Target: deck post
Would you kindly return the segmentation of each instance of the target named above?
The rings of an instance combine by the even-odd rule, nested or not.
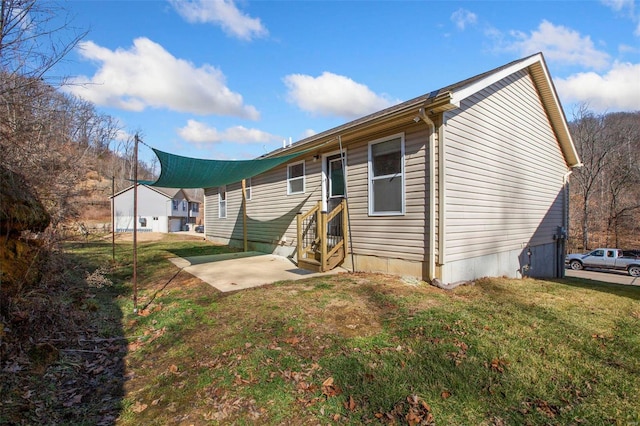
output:
[[[297,220],[297,241],[296,254],[298,263],[299,263],[302,257],[303,242],[302,227],[302,212],[298,211],[296,216]]]
[[[321,251],[321,272],[326,272],[327,254],[327,211],[321,211],[320,214],[320,222],[319,220],[320,228],[319,235]]]
[[[348,243],[347,245],[348,237],[348,220],[347,203],[346,199],[341,200],[342,208],[342,228],[343,232],[342,233],[344,245],[344,249],[345,257],[348,252]]]
[[[242,195],[243,217],[243,248],[244,252],[248,252],[248,243],[247,220],[247,205],[246,200],[247,202],[246,195],[246,180],[242,179],[241,183],[242,187]]]

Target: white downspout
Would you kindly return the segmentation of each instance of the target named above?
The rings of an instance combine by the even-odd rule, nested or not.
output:
[[[446,182],[445,165],[445,128],[446,118],[443,112],[442,119],[442,123],[439,129],[438,140],[439,145],[438,150],[439,159],[438,161],[439,171],[438,187],[439,201],[439,218],[438,223],[439,231],[438,235],[439,239],[438,243],[439,255],[439,263],[441,266],[445,264],[446,242],[446,193],[445,186]]]
[[[563,175],[563,186],[564,198],[563,221],[563,225],[568,235],[569,223],[569,189],[567,184],[569,176],[573,173],[573,170],[571,169]]]
[[[426,114],[424,108],[419,108],[419,116],[429,127],[429,144],[428,148],[429,156],[428,164],[429,176],[429,228],[427,231],[429,234],[428,270],[428,278],[431,282],[436,277],[435,272],[435,248],[436,234],[435,229],[436,223],[435,218],[436,204],[435,181],[435,124]]]

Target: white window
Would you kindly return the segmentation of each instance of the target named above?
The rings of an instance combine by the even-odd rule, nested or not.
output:
[[[388,138],[370,142],[369,147],[369,189],[369,215],[404,215],[404,134],[399,134]]]
[[[305,165],[304,161],[293,163],[294,164],[289,164],[287,170],[288,174],[287,179],[287,194],[299,194],[305,192]]]
[[[184,200],[182,202],[182,209],[183,211],[187,211],[187,202],[188,201]]]
[[[245,180],[245,188],[246,200],[251,200],[252,186],[251,178],[249,178]]]
[[[226,186],[223,186],[219,187],[219,218],[226,218],[226,201],[227,195],[226,190]]]

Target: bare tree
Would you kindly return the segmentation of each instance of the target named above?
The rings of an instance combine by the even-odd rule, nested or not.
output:
[[[0,0],[0,69],[5,73],[4,78],[22,77],[19,81],[23,84],[28,84],[32,81],[41,79],[52,78],[46,74],[69,53],[87,33],[73,28],[67,11],[57,2],[48,0]]]
[[[595,191],[599,189],[607,161],[613,150],[610,141],[603,136],[605,127],[603,116],[596,115],[589,111],[586,104],[581,104],[574,115],[576,118],[570,125],[571,132],[584,166],[573,173],[572,179],[577,185],[580,196],[582,243],[584,249],[588,249],[590,242],[590,219],[592,211],[591,201]]]
[[[584,165],[581,169],[575,171],[572,177],[572,210],[577,213],[572,218],[572,222],[580,225],[572,227],[581,229],[582,249],[589,249],[594,238],[598,239],[598,244],[609,244],[618,246],[631,243],[628,237],[633,234],[634,225],[640,212],[640,169],[638,165],[640,158],[640,112],[630,113],[593,114],[583,103],[579,108],[570,127],[573,138]]]
[[[616,113],[607,115],[605,120],[606,130],[606,136],[617,146],[607,164],[606,180],[604,184],[607,190],[606,198],[608,199],[607,231],[607,242],[611,241],[618,248],[622,243],[620,237],[621,233],[628,234],[621,229],[625,222],[633,219],[633,214],[640,209],[640,167],[639,163],[640,157],[638,150],[640,146],[640,112],[634,113]]]

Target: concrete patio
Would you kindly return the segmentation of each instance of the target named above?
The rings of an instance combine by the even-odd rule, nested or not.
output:
[[[222,292],[230,292],[264,285],[279,281],[294,280],[312,277],[347,272],[342,268],[338,267],[331,271],[323,273],[318,273],[298,268],[292,261],[281,256],[256,252],[243,252],[237,253],[179,258],[171,258],[170,261],[178,267],[202,280]]]

